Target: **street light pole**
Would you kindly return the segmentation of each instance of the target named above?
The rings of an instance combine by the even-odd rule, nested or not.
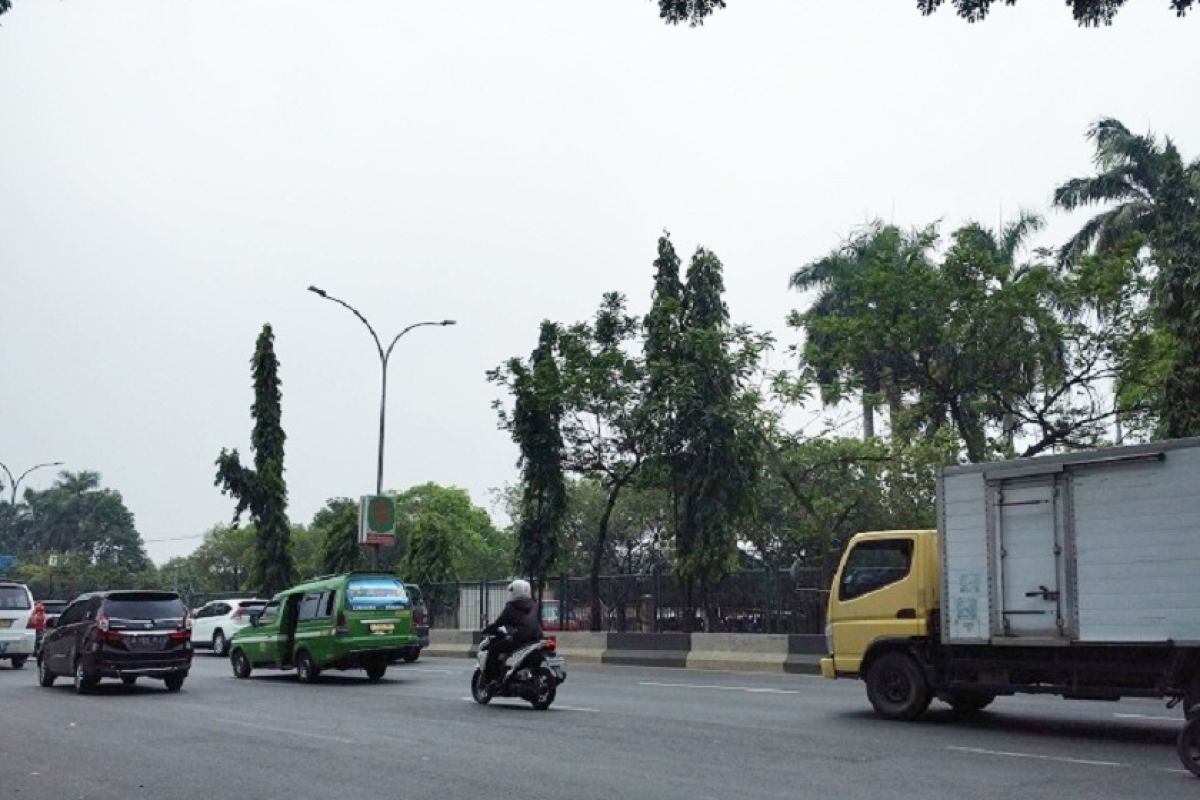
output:
[[[18,488],[23,479],[32,472],[40,468],[58,466],[62,465],[64,462],[57,461],[38,464],[27,469],[18,476],[14,478],[13,474],[6,465],[0,462],[0,467],[7,474],[11,488],[11,503],[15,508]]]
[[[366,326],[375,344],[381,367],[381,391],[377,459],[376,494],[382,494],[383,480],[387,393],[387,373],[391,355],[398,341],[408,333],[416,328],[430,326],[450,326],[456,324],[456,320],[424,321],[411,324],[400,331],[385,349],[378,335],[364,315],[351,305],[315,286],[309,286],[308,290],[321,297],[341,305],[352,313]],[[372,568],[377,567],[379,545],[372,545]]]

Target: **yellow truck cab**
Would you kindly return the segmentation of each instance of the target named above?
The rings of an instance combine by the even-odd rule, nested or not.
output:
[[[939,575],[936,530],[901,530],[863,533],[854,536],[843,555],[829,599],[826,634],[828,657],[821,660],[821,670],[824,677],[859,677],[869,664],[864,662],[874,646],[890,641],[924,638],[930,635],[933,616],[939,605]]]

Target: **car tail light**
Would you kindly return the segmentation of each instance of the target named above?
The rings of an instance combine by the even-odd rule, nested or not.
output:
[[[350,633],[350,628],[346,617],[344,611],[339,611],[337,615],[335,633],[339,635],[346,635]]]
[[[110,628],[110,619],[105,615],[100,615],[96,620],[96,625],[99,632],[109,632]]]
[[[169,634],[169,638],[174,641],[190,641],[192,636],[192,632],[189,626],[182,629],[174,631]]]

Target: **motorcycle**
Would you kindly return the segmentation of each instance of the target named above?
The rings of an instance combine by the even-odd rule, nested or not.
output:
[[[472,699],[484,706],[494,697],[518,697],[527,701],[537,710],[545,710],[554,702],[558,686],[566,680],[565,660],[556,653],[557,642],[554,637],[545,638],[519,648],[509,655],[500,665],[505,674],[499,681],[489,681],[485,674],[489,647],[498,637],[487,636],[479,644],[477,655],[478,664],[471,680]]]

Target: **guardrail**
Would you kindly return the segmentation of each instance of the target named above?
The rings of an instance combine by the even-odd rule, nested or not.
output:
[[[826,650],[823,636],[797,634],[789,635],[705,633],[618,633],[560,632],[552,634],[558,639],[558,650],[570,662],[717,670],[804,674],[819,674],[819,660]],[[481,637],[478,631],[435,630],[431,631],[431,642],[424,652],[430,656],[473,657]]]

